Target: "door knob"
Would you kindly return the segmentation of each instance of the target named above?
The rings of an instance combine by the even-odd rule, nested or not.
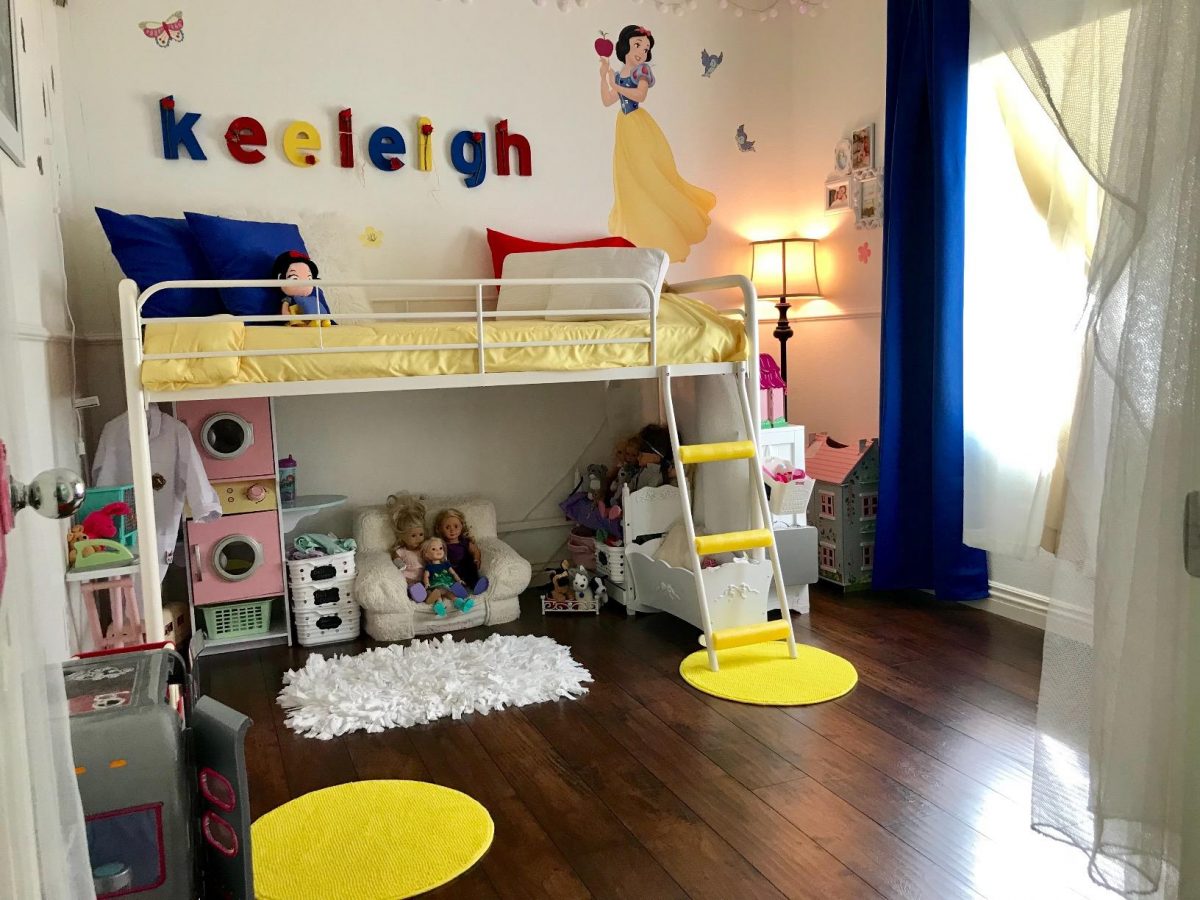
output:
[[[28,506],[44,517],[51,519],[64,519],[74,514],[84,500],[85,488],[80,476],[71,470],[63,468],[44,470],[28,484],[23,484],[10,476],[8,480],[11,506],[14,514]]]

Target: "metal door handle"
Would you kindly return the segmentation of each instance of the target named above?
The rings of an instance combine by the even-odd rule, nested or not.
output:
[[[85,488],[82,480],[78,474],[71,470],[63,468],[55,468],[41,472],[27,485],[10,476],[8,485],[11,505],[14,514],[27,507],[31,508],[47,519],[64,519],[73,515],[79,508],[84,498]]]
[[[194,580],[198,582],[203,582],[203,569],[201,551],[201,547],[197,544],[192,546],[193,554],[195,575]]]

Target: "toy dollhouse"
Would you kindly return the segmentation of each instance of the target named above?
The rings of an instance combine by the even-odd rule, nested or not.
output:
[[[879,458],[877,439],[862,439],[856,446],[839,443],[823,433],[817,433],[807,449],[806,472],[816,481],[809,503],[809,522],[818,527],[818,572],[820,578],[849,590],[866,589],[871,585],[878,504]]]

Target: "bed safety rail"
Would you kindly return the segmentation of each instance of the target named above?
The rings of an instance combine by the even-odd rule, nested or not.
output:
[[[476,350],[477,375],[486,375],[486,351],[492,349],[629,344],[646,344],[648,366],[657,366],[658,343],[657,320],[659,300],[650,284],[635,278],[535,278],[527,279],[402,279],[380,280],[192,280],[160,282],[133,297],[128,296],[137,289],[131,281],[123,281],[120,288],[123,311],[132,302],[136,334],[140,340],[144,324],[196,324],[199,320],[193,317],[143,317],[140,312],[148,300],[163,291],[181,288],[239,288],[292,286],[390,288],[473,288],[473,311],[413,311],[348,313],[341,317],[358,322],[382,323],[433,320],[450,323],[467,321],[476,324],[474,342],[353,346],[325,346],[324,328],[317,328],[317,346],[299,346],[257,350],[231,349],[155,354],[140,353],[141,360],[236,358],[450,350]],[[486,339],[485,324],[488,320],[528,318],[543,311],[485,309],[485,288],[530,286],[631,287],[647,294],[646,308],[553,309],[553,318],[622,319],[648,319],[648,337],[619,337],[579,340],[491,341]],[[236,316],[229,319],[249,324],[270,324],[330,319],[329,314]],[[470,298],[458,297],[397,298],[388,302],[461,302]]]

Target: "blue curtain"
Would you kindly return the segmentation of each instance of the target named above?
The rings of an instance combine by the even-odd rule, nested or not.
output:
[[[986,554],[962,544],[963,499],[962,338],[962,293],[969,0],[889,0],[887,11],[887,67],[881,413],[881,470],[873,583],[878,589],[930,589],[945,600],[979,599],[988,595]]]

